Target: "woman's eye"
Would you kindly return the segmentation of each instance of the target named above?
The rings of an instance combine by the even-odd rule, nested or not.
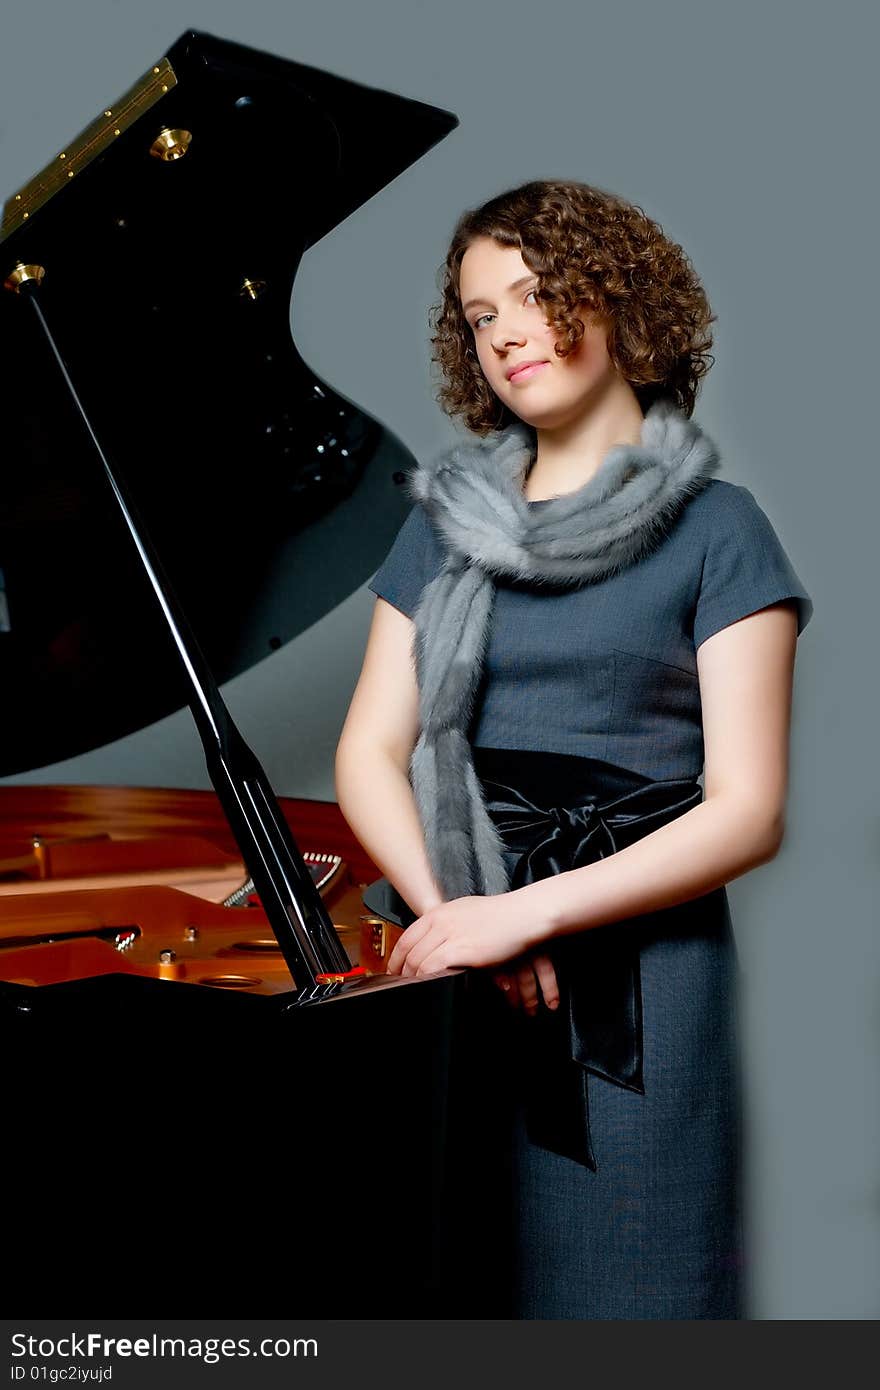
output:
[[[473,327],[474,331],[478,331],[484,320],[492,318],[494,316],[490,314],[483,314],[473,321]],[[526,302],[533,296],[537,294],[537,286],[527,292],[524,298],[524,302]]]

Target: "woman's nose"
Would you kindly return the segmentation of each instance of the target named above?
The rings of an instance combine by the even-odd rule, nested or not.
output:
[[[527,335],[523,326],[508,315],[504,320],[499,316],[493,326],[492,338],[495,349],[499,351],[507,351],[510,347],[521,346],[526,340]]]

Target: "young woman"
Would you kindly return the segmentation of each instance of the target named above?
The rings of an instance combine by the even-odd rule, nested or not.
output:
[[[497,1030],[513,1167],[513,1315],[531,1318],[741,1318],[740,1120],[735,1015],[736,956],[724,885],[777,854],[783,838],[794,649],[813,606],[767,518],[748,489],[718,478],[717,447],[691,418],[700,380],[711,364],[710,305],[686,255],[638,206],[582,183],[541,180],[504,193],[459,219],[449,250],[433,345],[443,376],[439,402],[473,437],[411,475],[414,507],[371,586],[377,597],[364,663],[337,752],[337,792],[344,816],[414,917],[387,965],[406,977],[466,966],[484,983],[484,1015]]]

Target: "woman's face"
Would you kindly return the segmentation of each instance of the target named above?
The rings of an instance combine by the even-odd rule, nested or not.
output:
[[[584,323],[584,336],[568,357],[557,357],[554,352],[556,334],[546,322],[542,305],[533,296],[539,278],[525,263],[518,248],[503,246],[488,237],[481,237],[470,243],[460,263],[459,296],[483,373],[496,396],[520,418],[534,427],[555,428],[574,422],[592,405],[619,373],[608,356],[606,328],[600,320],[590,315],[585,305],[579,313]],[[516,372],[528,362],[542,364]]]

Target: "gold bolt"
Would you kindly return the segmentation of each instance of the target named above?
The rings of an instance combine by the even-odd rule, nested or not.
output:
[[[59,156],[60,160],[65,160],[66,158],[66,153],[62,152]]]
[[[158,74],[160,70],[158,66],[154,66],[153,71],[154,74]]]
[[[108,109],[105,109],[104,113],[105,117],[109,118],[112,117],[112,110]]]
[[[114,136],[118,136],[122,133],[121,132],[119,128],[115,128],[117,129],[114,129]]]
[[[45,274],[45,268],[37,264],[25,265],[19,261],[14,268],[4,283],[4,288],[18,293],[21,286],[28,282],[33,282],[39,286]],[[35,852],[42,854],[46,852],[43,840],[40,836],[34,836],[32,840]]]
[[[172,162],[184,156],[188,149],[192,138],[191,132],[183,129],[171,129],[164,126],[150,148],[150,153],[153,157],[168,162]]]

